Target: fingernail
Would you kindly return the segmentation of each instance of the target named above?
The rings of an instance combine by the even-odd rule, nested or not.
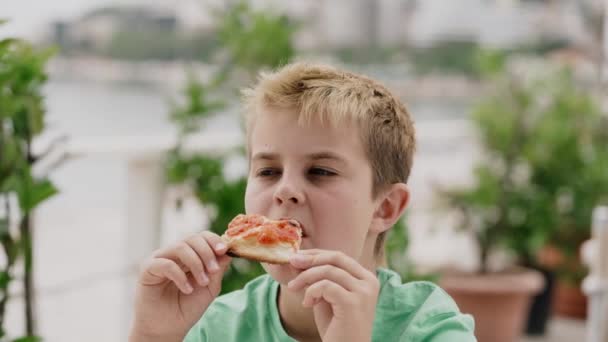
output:
[[[212,260],[209,265],[209,270],[212,272],[218,271],[219,270],[219,266],[215,260]]]
[[[291,289],[291,287],[292,289],[294,285],[294,281],[293,280],[289,282],[288,281],[287,287]]]
[[[220,251],[226,248],[227,247],[226,244],[222,243],[218,243],[215,247],[216,252],[217,251]]]
[[[189,294],[193,292],[193,287],[188,283],[186,283],[185,286],[185,290],[187,294]]]

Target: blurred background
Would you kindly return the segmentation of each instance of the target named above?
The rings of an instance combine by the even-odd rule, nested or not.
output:
[[[245,169],[238,90],[252,84],[257,73],[297,60],[324,62],[369,75],[384,82],[407,106],[416,123],[418,147],[410,183],[412,201],[403,220],[395,227],[387,243],[386,263],[409,281],[422,279],[438,282],[455,298],[463,311],[475,314],[479,341],[582,341],[592,327],[582,281],[593,272],[589,264],[600,251],[583,248],[592,236],[592,210],[608,203],[608,91],[601,70],[608,70],[603,34],[605,5],[602,0],[403,0],[219,1],[203,0],[145,1],[81,0],[44,2],[0,0],[0,77],[0,239],[4,252],[0,258],[0,334],[5,340],[46,341],[124,341],[130,324],[133,286],[139,262],[153,250],[204,228],[221,234],[232,217],[242,211]],[[232,291],[263,272],[259,266],[238,259],[228,272],[222,292]]]

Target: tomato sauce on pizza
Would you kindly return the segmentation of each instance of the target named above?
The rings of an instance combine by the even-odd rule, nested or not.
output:
[[[301,226],[298,221],[291,219],[286,219],[272,220],[261,215],[253,214],[246,215],[240,214],[233,219],[228,226],[228,228],[222,237],[228,244],[229,250],[233,255],[254,260],[272,263],[287,263],[290,254],[296,253],[299,249],[301,242],[302,233]]]

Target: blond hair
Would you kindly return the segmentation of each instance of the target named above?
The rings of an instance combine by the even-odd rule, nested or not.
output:
[[[386,88],[377,82],[365,76],[340,70],[326,65],[303,63],[295,63],[283,67],[275,72],[261,74],[257,84],[252,88],[243,90],[248,141],[256,117],[262,108],[287,108],[297,111],[299,123],[306,124],[317,118],[330,125],[337,125],[345,121],[351,120],[358,123],[363,144],[373,172],[372,198],[374,198],[387,186],[397,183],[407,183],[412,165],[415,146],[415,131],[412,120],[405,106]],[[384,233],[379,236],[375,246],[375,256],[382,254],[385,237]]]

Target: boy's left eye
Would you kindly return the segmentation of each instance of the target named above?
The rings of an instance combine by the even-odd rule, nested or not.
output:
[[[315,168],[317,167],[309,169],[309,173],[310,175],[319,176],[334,176],[337,174],[334,172],[326,169],[320,168]]]

